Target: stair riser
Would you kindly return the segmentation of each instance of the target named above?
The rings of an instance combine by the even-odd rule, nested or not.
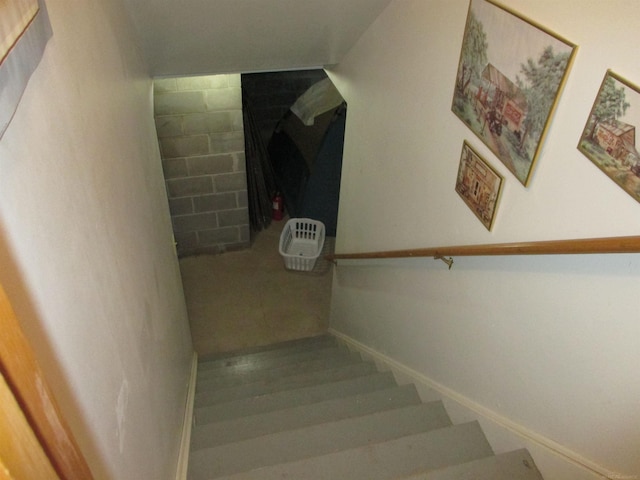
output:
[[[265,466],[295,461],[320,455],[324,455],[344,449],[349,449],[381,442],[448,426],[450,421],[441,404],[421,404],[368,415],[265,436],[207,449],[192,451],[190,465],[193,480],[202,480],[235,473]]]
[[[427,472],[491,456],[492,452],[477,422],[463,424],[353,449],[345,450],[332,454],[310,458],[291,463],[272,466],[227,476],[220,476],[218,480],[279,480],[284,479],[343,480],[393,480],[402,478],[420,471]],[[192,480],[200,480],[197,476]]]
[[[297,429],[332,421],[336,421],[344,419],[407,406],[420,404],[420,398],[413,385],[408,385],[360,395],[356,395],[267,413],[224,422],[219,422],[207,425],[197,426],[192,430],[191,447],[193,451],[289,430]]]
[[[287,342],[285,346],[276,346],[266,347],[254,353],[227,355],[221,358],[209,359],[206,357],[200,359],[199,366],[199,371],[204,371],[220,369],[224,370],[224,368],[253,363],[260,360],[265,361],[271,358],[275,358],[292,355],[299,353],[307,352],[311,350],[338,346],[338,343],[334,337],[324,335],[295,341]]]
[[[276,379],[334,368],[345,365],[357,363],[361,360],[359,356],[346,351],[332,350],[327,353],[328,357],[309,360],[296,358],[296,361],[287,365],[281,365],[273,368],[255,371],[229,376],[218,376],[211,378],[198,378],[196,388],[196,392],[200,392],[208,390],[212,390],[259,382],[268,382]]]
[[[212,358],[199,365],[188,474],[190,480],[543,480],[529,454],[523,450],[495,456],[477,421],[453,426],[441,401],[422,404],[413,384],[398,387],[391,372],[379,373],[372,362],[363,362],[361,357],[336,344],[332,337],[323,336],[285,343],[277,348],[261,348],[224,358]]]
[[[206,369],[200,370],[199,380],[233,377],[237,375],[245,375],[285,366],[289,366],[301,363],[315,360],[331,358],[349,353],[347,348],[334,345],[323,345],[320,347],[314,347],[304,351],[294,352],[290,354],[266,358],[258,358],[247,360],[240,364],[223,368]],[[359,357],[358,354],[351,354]]]
[[[228,402],[275,392],[295,389],[313,385],[321,384],[343,379],[370,374],[375,371],[374,365],[369,363],[358,363],[344,367],[288,377],[270,382],[261,383],[206,392],[196,393],[195,402],[196,407],[224,402]]]
[[[196,425],[235,419],[240,417],[253,415],[339,398],[389,388],[395,386],[393,375],[389,372],[382,373],[375,372],[371,374],[329,383],[264,395],[258,397],[200,407],[195,409],[194,416]]]

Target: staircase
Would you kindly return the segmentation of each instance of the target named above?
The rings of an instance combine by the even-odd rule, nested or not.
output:
[[[373,363],[364,362],[360,356],[339,345],[335,338],[325,335],[285,343],[232,356],[204,359],[199,362],[188,473],[188,480],[273,480],[277,479],[350,480],[472,480],[542,480],[541,476],[526,449],[494,455],[477,421],[453,426],[441,401],[422,403],[413,385],[398,386],[390,372],[379,372]]]

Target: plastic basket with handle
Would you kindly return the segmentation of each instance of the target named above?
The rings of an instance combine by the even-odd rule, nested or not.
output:
[[[288,220],[280,236],[279,251],[284,260],[285,268],[290,270],[305,271],[309,271],[313,269],[317,259],[322,251],[325,238],[325,227],[323,223],[319,221],[307,218],[293,218]]]

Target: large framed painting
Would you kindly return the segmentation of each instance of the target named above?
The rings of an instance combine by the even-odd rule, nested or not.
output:
[[[636,140],[636,126],[640,125],[640,89],[610,70],[606,73],[592,108],[579,142],[578,149],[609,177],[636,200],[640,202],[640,154],[637,149]]]
[[[524,186],[528,186],[558,99],[567,77],[577,49],[575,45],[533,22],[490,0],[470,0],[468,13],[455,84],[452,110],[488,147],[508,169]]]
[[[459,166],[455,190],[480,221],[488,230],[492,229],[503,184],[503,177],[488,164],[468,143],[464,140]]]

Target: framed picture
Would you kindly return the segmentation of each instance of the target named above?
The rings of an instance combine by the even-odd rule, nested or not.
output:
[[[10,50],[35,16],[39,9],[38,0],[0,0],[0,64]]]
[[[464,140],[460,161],[455,190],[487,229],[491,231],[494,221],[497,207],[502,189],[503,177],[498,173],[485,161],[479,155],[468,143]]]
[[[636,126],[640,124],[640,89],[609,70],[606,73],[596,98],[577,148],[607,175],[636,200],[640,202],[640,155],[636,146]]]
[[[576,46],[529,20],[489,0],[470,0],[469,8],[453,96],[452,110],[487,146],[524,186],[528,185],[554,110],[576,52]]]

